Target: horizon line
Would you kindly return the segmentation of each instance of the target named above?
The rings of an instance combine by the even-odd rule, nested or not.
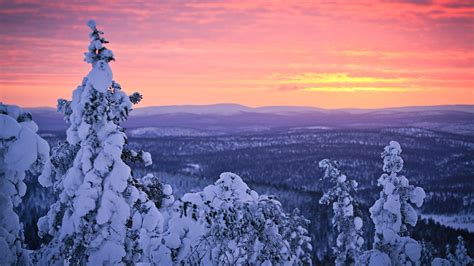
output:
[[[317,106],[299,105],[266,105],[256,106],[246,105],[238,103],[223,102],[221,103],[199,104],[188,104],[154,105],[140,106],[132,109],[139,109],[161,107],[203,107],[216,106],[231,105],[254,109],[262,108],[275,107],[281,107],[304,108],[312,109],[335,110],[345,110],[349,109],[356,110],[375,110],[384,109],[407,108],[411,108],[434,107],[459,107],[463,106],[468,107],[474,107],[474,103],[472,104],[465,104],[461,103],[457,104],[450,104],[428,105],[410,105],[392,106],[371,108],[355,107],[326,108]],[[25,106],[17,105],[22,108],[27,109],[45,109],[47,108],[56,109],[56,106]],[[15,105],[17,104],[11,103],[2,103],[4,104]]]

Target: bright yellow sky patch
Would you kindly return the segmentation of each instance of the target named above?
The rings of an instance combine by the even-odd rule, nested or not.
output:
[[[301,89],[304,91],[315,92],[402,92],[415,91],[417,90],[405,88],[385,87],[311,87],[309,88],[305,88]]]
[[[408,79],[400,78],[384,78],[361,76],[351,76],[346,73],[304,73],[289,78],[288,80],[282,81],[282,83],[287,84],[322,84],[335,83],[342,84],[346,83],[350,84],[361,83],[367,84],[368,83],[399,83],[406,82]]]

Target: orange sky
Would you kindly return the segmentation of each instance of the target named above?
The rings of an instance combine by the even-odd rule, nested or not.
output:
[[[279,105],[299,105],[332,108],[354,107],[365,108],[417,105],[474,104],[474,1],[432,1],[428,0],[400,1],[235,1],[219,2],[149,1],[129,3],[125,1],[96,1],[77,3],[68,3],[48,1],[0,1],[0,101],[23,106],[55,106],[57,98],[70,98],[72,90],[80,83],[91,67],[82,60],[89,43],[86,20],[94,18],[110,43],[107,47],[114,51],[117,61],[111,63],[115,79],[127,92],[140,91],[145,97],[140,106],[185,104],[236,103],[252,106]]]

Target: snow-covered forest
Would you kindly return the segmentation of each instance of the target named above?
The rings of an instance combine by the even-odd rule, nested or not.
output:
[[[0,265],[109,265],[113,264],[182,265],[315,265],[312,242],[329,241],[331,263],[341,265],[473,265],[463,238],[459,236],[457,245],[452,248],[448,246],[444,257],[434,257],[424,243],[409,234],[418,222],[417,208],[422,206],[427,195],[424,188],[410,184],[410,176],[401,175],[404,164],[401,145],[396,141],[391,141],[381,148],[381,156],[372,158],[383,162],[379,177],[373,176],[379,193],[369,210],[363,210],[357,195],[358,183],[342,171],[343,167],[334,157],[313,163],[323,173],[324,195],[312,205],[321,205],[332,210],[330,239],[311,239],[310,222],[298,209],[285,209],[276,195],[258,194],[238,175],[228,172],[222,173],[201,191],[189,191],[180,197],[174,196],[173,187],[152,173],[144,173],[133,168],[137,163],[147,167],[152,165],[153,158],[149,152],[129,145],[125,129],[121,126],[142,98],[140,93],[127,94],[113,76],[111,66],[115,58],[114,53],[105,46],[108,42],[94,21],[88,21],[90,43],[84,59],[92,69],[73,92],[71,100],[58,99],[58,110],[68,124],[65,138],[52,147],[37,134],[38,128],[31,114],[14,105],[0,104]],[[26,174],[34,175],[44,190],[52,191],[55,201],[37,222],[38,235],[44,243],[36,250],[27,249],[24,242],[24,228],[17,211],[27,190],[24,180]],[[363,211],[370,211],[370,221],[364,221]],[[373,239],[365,239],[368,230],[372,230]]]

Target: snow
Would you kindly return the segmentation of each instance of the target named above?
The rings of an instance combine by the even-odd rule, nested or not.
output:
[[[141,156],[144,161],[145,165],[145,166],[149,166],[153,164],[152,161],[151,154],[148,152],[146,152],[142,151]]]
[[[424,190],[420,187],[416,187],[415,189],[410,192],[410,201],[416,205],[417,207],[421,207],[426,196],[426,194]]]
[[[395,141],[390,141],[389,145],[384,148],[384,152],[382,154],[384,164],[382,169],[386,172],[391,173],[396,173],[400,172],[403,168],[403,159],[398,155],[400,155],[402,151],[401,147],[399,143]]]
[[[13,261],[8,259],[9,258],[13,257],[11,253],[10,254],[9,246],[7,242],[7,239],[2,237],[1,239],[0,237],[0,262],[3,266],[3,264],[13,263]]]
[[[346,181],[347,177],[345,175],[341,175],[339,176],[337,181],[341,183]]]
[[[290,128],[290,132],[294,131],[303,130],[328,130],[332,129],[331,127],[323,126],[309,126],[305,127],[294,127]]]
[[[432,219],[436,222],[448,227],[456,229],[463,229],[468,231],[472,233],[474,233],[474,218],[472,215],[468,214],[459,214],[451,215],[445,214],[447,215],[439,214],[421,214],[421,218],[424,219]]]
[[[354,213],[353,206],[352,204],[348,204],[350,205],[343,206],[342,209],[344,216],[348,217],[352,217]]]
[[[96,22],[93,20],[89,20],[87,23],[87,24],[90,28],[91,30],[95,30],[96,28]]]
[[[0,130],[0,138],[3,139],[9,139],[9,138],[17,136],[22,127],[21,126],[21,125],[17,123],[15,119],[14,119],[8,115],[0,114],[0,128],[3,130]]]
[[[71,197],[74,196],[76,191],[79,187],[81,183],[81,182],[80,178],[81,174],[80,170],[76,168],[72,168],[70,169],[69,169],[66,175],[63,180],[64,191]]]
[[[404,247],[404,252],[409,258],[412,262],[416,262],[420,260],[421,256],[421,246],[414,240],[408,237],[403,237],[401,242],[405,242]]]
[[[107,177],[105,182],[105,186],[109,186],[116,192],[123,192],[125,189],[127,185],[127,181],[130,176],[131,172],[130,168],[122,161],[121,160],[119,161],[115,161],[112,171],[111,171],[109,176]]]
[[[441,258],[436,258],[434,259],[433,260],[431,266],[452,266],[452,265],[449,260]]]
[[[38,149],[38,157],[42,158],[44,160],[48,159],[46,158],[44,157],[49,157],[49,150],[50,150],[48,142],[40,137],[41,136],[36,136],[36,145]]]
[[[30,120],[31,121],[26,121],[20,122],[20,125],[23,127],[30,129],[31,131],[36,133],[39,129],[38,125],[34,122]]]
[[[29,129],[23,127],[16,136],[17,140],[12,142],[8,148],[7,152],[6,152],[4,161],[9,169],[14,169],[20,171],[26,171],[36,160],[38,155],[37,154],[36,134]]]
[[[100,206],[97,213],[97,223],[100,225],[108,222],[112,216],[114,208],[115,202],[118,198],[115,193],[109,190],[105,190],[103,193]],[[93,206],[92,210],[96,206]]]
[[[111,158],[109,157],[107,153],[103,152],[101,152],[94,161],[93,165],[95,170],[96,170],[99,172],[104,174],[108,172],[110,167],[111,167],[113,162]]]
[[[362,228],[363,224],[363,222],[361,218],[359,217],[355,217],[354,220],[354,225],[356,230],[360,230]]]
[[[84,182],[79,188],[77,192],[78,196],[74,203],[74,208],[76,212],[76,217],[81,218],[91,211],[95,209],[96,205],[97,194],[94,190],[90,182]]]
[[[169,234],[164,236],[163,240],[164,240],[163,242],[168,248],[173,249],[177,249],[180,247],[181,243],[180,238],[178,234],[171,234],[171,233]]]
[[[100,40],[96,40],[92,42],[91,42],[90,46],[91,45],[90,49],[98,50],[102,48],[103,47],[101,42]]]
[[[115,134],[111,134],[107,137],[103,143],[103,147],[104,151],[115,159],[119,159],[121,155],[124,143],[124,136],[121,134],[117,133]]]
[[[113,52],[110,50],[104,50],[102,53],[103,57],[108,58],[113,58],[114,56]]]
[[[362,227],[363,223],[361,217],[354,217],[354,209],[352,193],[357,190],[357,182],[348,179],[346,175],[342,174],[338,167],[338,162],[325,159],[319,162],[319,166],[324,169],[324,174],[323,181],[327,180],[331,183],[332,187],[324,193],[319,202],[319,203],[328,205],[332,203],[333,211],[334,215],[332,221],[333,228],[335,228],[337,233],[336,244],[333,248],[333,252],[335,256],[335,265],[346,265],[351,261],[355,261],[361,252],[362,245],[365,242],[362,236]]]
[[[111,241],[106,241],[97,252],[90,256],[88,263],[90,265],[104,265],[123,264],[122,259],[126,254],[123,246],[120,245],[115,242]]]
[[[163,187],[163,194],[169,196],[170,194],[171,196],[173,192],[172,188],[169,184],[165,184]]]
[[[16,120],[18,120],[18,119],[23,112],[23,110],[19,107],[15,105],[4,105],[2,104],[3,107],[1,109],[5,112],[11,117]]]
[[[387,199],[384,204],[383,207],[383,208],[392,213],[398,216],[400,209],[401,204],[400,203],[399,195],[394,195],[388,194]]]
[[[99,60],[101,61],[96,62],[92,69],[89,73],[87,77],[88,79],[88,84],[89,84],[96,90],[103,93],[107,91],[108,89],[112,84],[112,77],[113,79],[112,71],[108,63],[103,60]]]
[[[369,250],[366,255],[365,253],[362,259],[363,263],[360,265],[377,266],[391,266],[392,264],[390,259],[388,255],[384,253],[377,250]]]
[[[150,208],[148,212],[144,215],[142,224],[143,228],[144,228],[149,231],[153,231],[156,227],[158,223],[161,219],[161,215],[157,209],[155,208],[151,208],[151,206],[150,205],[154,203],[149,202],[148,207]]]
[[[379,183],[382,184],[384,191],[385,194],[390,195],[392,194],[395,188],[395,185],[390,182],[386,182],[385,179],[387,179],[385,174],[382,179],[379,179]]]
[[[369,210],[374,223],[376,232],[375,237],[375,248],[378,245],[385,245],[389,247],[382,250],[387,253],[394,264],[400,263],[405,264],[419,264],[421,253],[421,247],[419,243],[407,235],[406,226],[415,226],[417,222],[417,214],[415,210],[408,201],[413,203],[420,208],[426,195],[423,189],[409,184],[408,179],[404,176],[398,176],[398,174],[403,168],[403,160],[400,156],[402,150],[400,144],[395,141],[391,141],[385,148],[381,155],[383,159],[383,171],[387,172],[378,179],[378,185],[383,187],[380,197]]]
[[[140,127],[138,128],[133,128],[128,131],[129,136],[137,138],[151,138],[163,136],[203,136],[218,135],[222,135],[222,132],[214,131],[196,130],[187,128],[173,127]],[[132,117],[136,116],[136,114],[132,113]],[[138,109],[139,110],[142,108]]]
[[[28,169],[35,174],[38,166],[45,169],[42,175],[47,175],[49,167],[49,147],[46,141],[36,134],[38,127],[33,121],[28,120],[32,116],[25,112],[19,107],[0,104],[0,172],[0,265],[26,265],[30,264],[28,254],[23,248],[22,242],[23,236],[22,230],[23,225],[20,222],[14,208],[20,205],[27,188],[24,182],[25,173]]]
[[[49,223],[49,217],[47,216],[43,216],[38,219],[37,225],[40,237],[41,237],[46,233],[49,231],[50,224]]]
[[[89,135],[90,125],[84,121],[82,121],[82,122],[78,128],[77,131],[78,136],[83,139],[87,137]]]

